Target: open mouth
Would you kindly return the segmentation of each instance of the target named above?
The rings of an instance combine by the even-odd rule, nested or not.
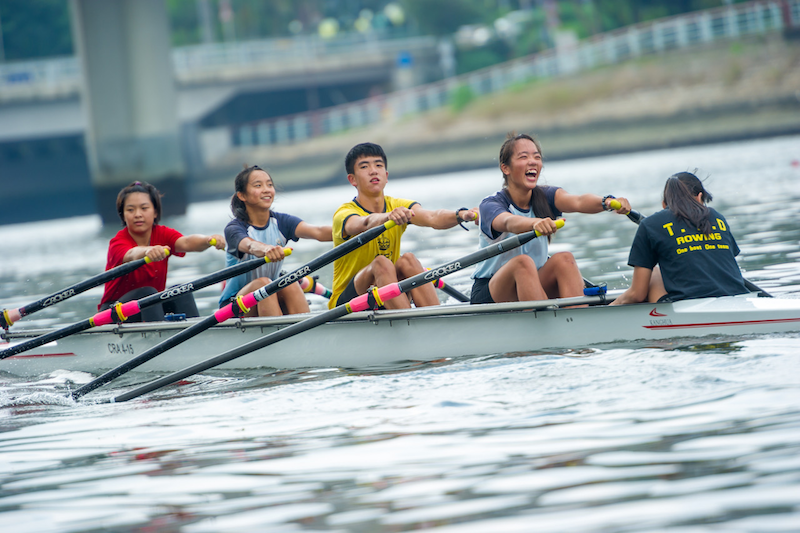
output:
[[[525,176],[531,178],[536,178],[538,174],[538,171],[535,169],[531,169],[527,171],[526,170]]]

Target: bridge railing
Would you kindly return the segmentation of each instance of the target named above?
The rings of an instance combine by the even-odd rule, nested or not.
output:
[[[235,67],[249,67],[257,65],[268,65],[273,68],[277,66],[304,66],[311,61],[320,62],[343,57],[356,61],[366,57],[376,56],[394,58],[398,51],[414,51],[418,49],[429,49],[436,46],[436,38],[428,36],[418,36],[386,39],[373,34],[352,34],[330,39],[324,39],[314,36],[309,36],[281,39],[271,39],[233,43],[220,43],[181,47],[173,50],[173,61],[177,80],[195,78],[202,73]]]
[[[800,27],[800,0],[759,0],[685,14],[635,25],[590,37],[571,47],[547,51],[486,68],[442,81],[384,95],[357,102],[279,118],[249,122],[228,127],[231,145],[238,146],[285,144],[301,142],[309,138],[392,120],[448,105],[455,90],[466,85],[474,95],[490,94],[533,79],[555,77],[650,54],[752,35],[776,32],[788,27]]]
[[[82,82],[80,64],[74,56],[41,60],[5,63],[0,64],[0,95],[11,96],[18,94],[24,94],[36,87],[38,94],[45,95],[72,94],[77,93]]]
[[[230,69],[257,71],[265,67],[274,68],[284,68],[288,65],[307,68],[310,62],[321,64],[336,58],[358,61],[367,58],[379,57],[394,60],[398,52],[435,49],[437,41],[435,37],[392,34],[345,34],[332,39],[323,39],[317,36],[308,36],[179,47],[171,50],[176,79],[180,82],[192,82],[201,81]],[[82,82],[82,68],[77,56],[5,63],[0,63],[0,100],[6,97],[33,92],[42,96],[66,93],[77,94]]]

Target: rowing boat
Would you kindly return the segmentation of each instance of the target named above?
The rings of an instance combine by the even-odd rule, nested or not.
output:
[[[645,303],[618,307],[602,305],[603,296],[589,296],[567,299],[476,305],[453,305],[405,310],[366,311],[353,314],[224,364],[221,369],[277,368],[284,369],[336,367],[359,368],[411,360],[426,361],[448,358],[553,349],[564,349],[685,337],[732,336],[800,331],[800,299],[762,298],[753,293],[730,297],[708,298],[651,304]],[[189,320],[182,322],[140,323],[102,326],[0,361],[0,370],[22,376],[37,376],[59,369],[96,373],[116,366],[152,347],[195,322]],[[205,333],[144,364],[140,371],[172,372],[303,320],[310,315],[293,315],[285,317],[247,318],[216,326]],[[50,331],[39,329],[5,333],[0,343],[1,349]],[[585,302],[589,307],[563,308]],[[610,291],[607,298],[612,299],[621,291]]]

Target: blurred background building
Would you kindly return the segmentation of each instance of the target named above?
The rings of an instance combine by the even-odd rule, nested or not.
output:
[[[166,214],[183,212],[187,202],[229,196],[234,175],[244,163],[269,167],[284,188],[321,186],[343,180],[343,156],[352,143],[373,140],[388,145],[392,176],[492,166],[504,130],[532,131],[543,137],[547,155],[556,158],[797,132],[800,128],[797,29],[800,24],[800,0],[729,1],[707,0],[83,0],[0,0],[0,224],[100,213],[104,221],[116,224],[115,192],[135,179],[151,181],[162,189]]]

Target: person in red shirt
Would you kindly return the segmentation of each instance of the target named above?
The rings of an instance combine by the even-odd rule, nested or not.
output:
[[[127,262],[149,257],[152,262],[138,268],[131,273],[106,283],[104,294],[98,307],[101,311],[109,308],[117,303],[135,300],[163,291],[166,287],[168,256],[184,257],[185,253],[203,251],[213,246],[221,250],[225,250],[225,239],[217,234],[209,236],[198,234],[185,236],[173,229],[159,224],[161,209],[161,194],[152,184],[137,181],[123,188],[118,195],[116,203],[118,213],[124,226],[109,242],[106,271]],[[165,313],[184,314],[188,317],[199,316],[192,294],[188,293],[164,303],[145,308],[141,313],[130,318],[129,322],[163,320]]]

